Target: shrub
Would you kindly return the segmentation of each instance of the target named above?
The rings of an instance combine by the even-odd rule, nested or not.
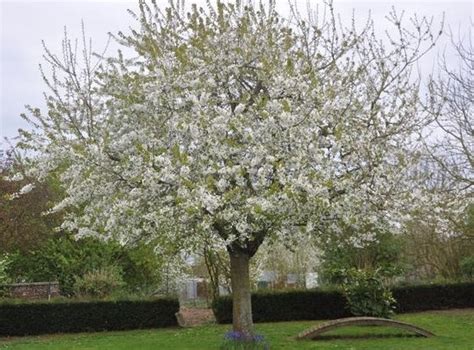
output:
[[[125,289],[136,294],[146,294],[156,289],[161,279],[161,270],[165,258],[154,253],[153,244],[147,245],[140,243],[133,247],[123,246],[113,241],[105,241],[91,237],[87,237],[76,240],[72,236],[62,235],[58,237],[53,237],[36,249],[29,252],[11,254],[11,262],[8,271],[10,276],[21,282],[59,281],[62,295],[69,296],[74,295],[77,276],[83,276],[88,273],[113,265],[121,268],[123,280],[126,284]]]
[[[385,286],[382,278],[378,270],[371,271],[367,271],[355,269],[349,269],[346,274],[346,278],[343,285],[344,294],[346,298],[348,307],[352,315],[357,316],[363,316],[382,317],[386,318],[392,316],[395,302],[391,291]]]
[[[14,303],[0,303],[0,336],[18,336],[70,332],[89,332],[154,328],[177,326],[175,314],[179,311],[179,302],[175,299],[167,298],[163,299],[135,300],[100,301],[70,301]]]
[[[76,296],[83,297],[89,297],[102,298],[110,296],[115,291],[123,286],[124,284],[119,268],[115,266],[109,266],[100,269],[85,273],[82,277],[76,279],[76,283],[74,285],[74,291]]]
[[[321,284],[328,285],[341,285],[347,277],[345,272],[349,269],[355,269],[374,270],[379,267],[379,272],[385,277],[394,277],[401,274],[403,270],[402,254],[402,241],[399,235],[393,233],[387,229],[388,224],[384,224],[374,225],[370,223],[366,223],[357,230],[351,225],[344,225],[340,234],[335,240],[333,235],[322,235],[320,244],[322,249],[321,264],[318,273],[318,277]],[[354,244],[355,240],[359,244]]]
[[[62,295],[69,296],[74,295],[74,286],[77,276],[83,276],[85,273],[111,265],[116,261],[120,253],[118,245],[114,243],[104,242],[91,237],[84,238],[76,241],[71,236],[62,236],[52,238],[47,241],[40,247],[27,253],[21,254],[16,254],[10,267],[9,274],[19,280],[31,282],[44,281],[59,281]]]
[[[473,280],[474,278],[474,254],[470,256],[466,257],[461,260],[460,265],[461,272],[464,278]]]
[[[7,271],[9,263],[10,265],[10,260],[8,255],[6,254],[2,255],[0,255],[0,284],[8,283],[9,281],[9,277]]]
[[[7,270],[10,263],[10,258],[8,254],[2,254],[4,255],[0,255],[0,298],[4,297],[8,295],[8,290],[3,284],[9,283],[10,281]]]

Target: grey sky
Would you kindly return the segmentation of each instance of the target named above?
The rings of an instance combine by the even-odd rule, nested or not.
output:
[[[59,53],[64,26],[68,27],[69,38],[80,37],[81,19],[85,23],[86,35],[92,37],[94,50],[100,50],[105,46],[108,32],[124,31],[134,22],[125,9],[136,8],[137,2],[121,1],[60,1],[56,2],[34,1],[0,1],[0,35],[1,39],[0,52],[0,148],[7,146],[3,142],[4,137],[13,138],[17,133],[18,128],[30,128],[18,115],[25,111],[25,103],[44,109],[42,92],[45,88],[39,73],[38,64],[42,62],[43,49],[40,40],[44,40],[51,51]],[[343,20],[350,17],[353,7],[358,15],[365,19],[370,9],[376,25],[383,29],[384,17],[394,5],[397,10],[405,10],[407,15],[415,13],[419,15],[434,16],[436,24],[440,20],[443,12],[445,13],[446,24],[456,32],[460,30],[462,34],[471,29],[469,24],[473,14],[473,3],[469,1],[460,2],[442,1],[342,1],[335,0],[336,11],[341,13]],[[433,53],[422,61],[423,73],[429,72],[437,54]],[[279,12],[283,14],[288,11],[287,0],[278,0]],[[442,49],[449,41],[444,37],[437,48]],[[196,2],[202,4],[203,0],[187,0],[188,3]],[[305,8],[306,0],[300,0],[301,6]],[[165,6],[168,1],[156,0]],[[323,2],[314,0],[310,4]]]

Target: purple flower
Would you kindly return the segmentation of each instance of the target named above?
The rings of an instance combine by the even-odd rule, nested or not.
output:
[[[221,348],[227,350],[235,349],[252,350],[256,350],[260,349],[267,350],[270,348],[269,347],[265,340],[264,336],[259,334],[247,335],[244,333],[236,331],[230,331],[224,334],[224,340],[225,342]]]
[[[227,340],[232,340],[239,341],[244,339],[245,337],[246,336],[242,333],[237,331],[230,331],[226,333],[224,337],[226,341]]]

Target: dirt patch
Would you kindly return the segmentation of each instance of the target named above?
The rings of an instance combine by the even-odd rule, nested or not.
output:
[[[179,312],[178,318],[180,325],[186,327],[190,327],[204,324],[215,323],[215,318],[212,309],[200,308],[190,308],[182,307]]]

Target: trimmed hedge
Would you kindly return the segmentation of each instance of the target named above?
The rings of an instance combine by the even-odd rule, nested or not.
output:
[[[392,289],[393,295],[397,302],[396,312],[401,313],[454,308],[470,308],[474,307],[474,282],[469,283],[447,284],[419,285],[396,287]]]
[[[72,301],[50,302],[18,303],[0,303],[0,336],[17,336],[56,333],[89,332],[154,328],[177,326],[175,313],[179,311],[179,300],[168,298],[161,299],[139,300],[95,301]]]
[[[255,307],[255,316],[254,320],[257,322],[265,322],[269,319],[276,318],[282,321],[299,320],[304,320],[316,316],[320,319],[327,319],[344,317],[348,316],[348,312],[344,309],[345,299],[341,292],[333,291],[318,291],[318,298],[314,298],[314,294],[310,291],[303,291],[297,292],[291,291],[286,293],[260,294],[254,294],[252,302]],[[287,308],[274,307],[277,305],[291,305],[291,308]]]
[[[252,293],[252,304],[253,318],[255,322],[263,322],[334,319],[351,316],[345,298],[339,290],[315,290],[263,293]],[[457,284],[435,285],[425,285],[396,287],[391,290],[397,302],[396,313],[403,313],[430,310],[456,308],[467,308],[474,307],[474,283],[461,283]],[[232,300],[231,296],[219,297],[212,306],[218,323],[232,323]]]
[[[299,320],[309,320],[316,319],[321,320],[338,318],[350,316],[350,314],[345,307],[346,303],[345,298],[340,291],[332,290],[306,290],[300,291],[252,293],[252,310],[254,322],[290,321]],[[232,296],[225,296],[217,299],[213,305],[213,310],[218,323],[232,323]]]

